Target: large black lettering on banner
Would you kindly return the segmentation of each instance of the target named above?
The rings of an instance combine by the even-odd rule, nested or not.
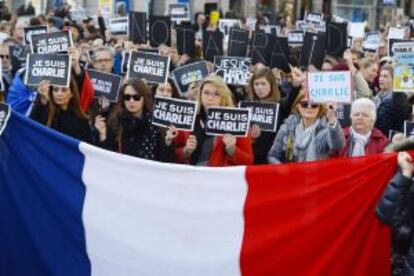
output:
[[[18,45],[13,45],[9,46],[10,55],[12,68],[12,75],[14,76],[19,69],[25,66],[27,55],[30,51],[28,45],[16,44]]]
[[[186,54],[191,57],[195,57],[195,30],[190,27],[178,26],[176,27],[177,39],[177,49],[179,54],[181,55]]]
[[[214,32],[207,31],[203,31],[203,55],[205,60],[212,62],[214,62],[214,56],[219,56],[223,55],[223,33],[218,30]]]
[[[32,34],[30,44],[31,52],[34,53],[44,54],[63,53],[67,53],[69,48],[73,46],[72,35],[66,31],[64,32],[43,33],[39,34]]]
[[[279,110],[279,104],[273,103],[265,103],[250,101],[240,101],[240,107],[250,109],[251,112],[250,125],[258,125],[262,131],[276,132],[277,125],[277,121]]]
[[[272,47],[271,42],[271,36],[262,31],[256,30],[253,35],[251,48],[250,49],[250,53],[251,61],[253,65],[259,62],[265,64],[263,65],[269,66],[270,64],[270,59]]]
[[[251,62],[250,58],[242,57],[231,57],[215,56],[214,60],[214,64],[215,74],[222,77],[226,82],[227,84],[236,85],[247,85],[250,78],[250,68]]]
[[[208,71],[207,62],[203,61],[198,62],[182,66],[181,66],[176,69],[171,73],[173,77],[175,83],[182,97],[187,97],[188,87],[189,89],[190,84],[201,80],[208,75]]]
[[[37,86],[43,80],[49,81],[51,85],[68,87],[69,86],[71,67],[71,60],[69,55],[63,54],[30,54],[27,61],[26,65],[26,69],[25,84],[28,85]]]
[[[99,71],[95,70],[88,69],[87,72],[93,84],[94,92],[95,97],[99,97],[101,96],[106,97],[109,101],[114,102],[118,101],[119,92],[121,84],[121,77],[117,75]]]
[[[31,35],[34,34],[47,33],[48,31],[48,27],[45,25],[38,25],[40,26],[35,26],[25,27],[24,30],[24,41],[26,45],[29,45]]]
[[[247,56],[247,52],[249,40],[249,31],[247,30],[236,28],[231,28],[230,31],[228,43],[228,56],[241,57],[245,57]]]
[[[166,46],[171,46],[171,20],[169,16],[150,16],[149,34],[150,44],[153,47],[157,47],[163,44],[168,45]]]
[[[316,68],[321,69],[323,62],[325,58],[326,50],[326,35],[323,33],[318,33],[318,34],[307,32],[305,35],[304,44],[301,55],[300,64],[301,66],[306,67],[311,64],[315,66]]]
[[[137,52],[133,51],[130,54],[127,76],[128,79],[135,78],[141,78],[145,80],[150,83],[163,83],[167,81],[170,61],[170,57],[157,54],[142,52]]]
[[[136,44],[143,44],[147,43],[146,26],[146,13],[144,12],[136,12],[130,11],[129,14],[129,40]]]
[[[212,107],[207,109],[206,133],[210,135],[218,135],[231,134],[235,136],[241,136],[246,137],[248,132],[250,121],[250,110],[246,108],[239,108],[217,107]]]
[[[11,113],[11,109],[9,105],[2,103],[0,103],[0,137],[6,127],[8,119],[9,119]]]
[[[341,23],[331,22],[327,24],[326,32],[327,30],[327,54],[328,54],[335,57],[342,57],[344,52],[347,48],[347,28],[348,24],[346,23]]]
[[[271,39],[272,43],[271,42],[272,48],[271,53],[270,68],[277,68],[284,71],[285,72],[290,72],[290,50],[288,44],[287,37],[277,37],[273,35],[269,35]]]
[[[182,130],[192,131],[194,127],[195,120],[197,111],[197,102],[177,99],[160,97],[156,96],[154,103],[154,107],[152,117],[152,123],[159,126],[168,127],[174,125],[177,129]]]

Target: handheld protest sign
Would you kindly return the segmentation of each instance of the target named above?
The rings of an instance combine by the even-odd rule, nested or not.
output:
[[[171,74],[175,83],[175,84],[179,91],[182,97],[187,97],[187,92],[190,85],[192,83],[203,80],[208,75],[208,71],[207,62],[203,61],[198,62],[182,66],[181,66],[174,70]]]
[[[143,44],[147,43],[146,26],[146,13],[144,12],[136,12],[130,11],[129,14],[128,22],[129,40],[136,44]]]
[[[324,15],[322,13],[316,12],[306,12],[305,17],[305,22],[309,22],[315,24],[320,24],[324,19]]]
[[[371,32],[366,34],[363,44],[363,49],[364,51],[375,52],[377,51],[380,45],[381,41],[381,33],[379,32]]]
[[[71,66],[71,59],[69,55],[65,54],[29,54],[27,58],[25,80],[25,84],[29,86],[38,86],[42,80],[46,80],[50,82],[50,85],[59,86],[69,87],[70,80]]]
[[[48,26],[46,25],[38,25],[40,26],[36,26],[24,27],[24,43],[27,45],[29,45],[31,37],[31,35],[35,34],[46,33],[48,32]]]
[[[250,68],[251,62],[250,58],[240,57],[233,57],[215,56],[214,61],[214,70],[215,74],[223,78],[227,84],[243,86],[248,84],[250,77]]]
[[[404,135],[407,139],[408,138],[412,136],[414,136],[414,122],[404,121]]]
[[[168,127],[172,125],[179,130],[189,131],[193,131],[198,108],[197,107],[198,103],[194,101],[190,101],[171,98],[162,97],[156,96],[154,102],[154,107],[152,115],[152,124],[164,127]]]
[[[281,27],[278,25],[266,25],[264,28],[265,33],[270,34],[277,36],[281,36]]]
[[[388,55],[389,57],[393,57],[395,53],[393,52],[396,51],[397,55],[399,51],[398,50],[399,47],[394,47],[394,44],[399,43],[411,43],[414,41],[409,40],[391,39],[388,42]]]
[[[228,44],[228,56],[239,57],[246,57],[247,55],[248,46],[249,42],[249,32],[250,31],[241,29],[235,28],[231,28],[230,30]]]
[[[73,46],[72,36],[70,32],[65,31],[63,32],[44,33],[38,34],[32,34],[31,36],[30,45],[31,53],[46,54],[63,53],[67,53],[69,48]]]
[[[302,30],[298,30],[296,31],[291,31],[289,32],[287,37],[288,45],[291,47],[299,47],[303,45],[304,39],[304,33]]]
[[[405,38],[405,34],[406,30],[407,29],[403,28],[390,27],[389,29],[388,36],[388,40],[391,39],[399,39],[403,40]]]
[[[414,53],[414,41],[409,41],[411,42],[394,42],[392,45],[391,52],[392,50],[392,55],[395,56],[402,54],[410,54]]]
[[[173,4],[169,4],[169,14],[171,18],[172,21],[177,22],[186,21],[190,21],[190,17],[189,4],[187,3],[175,3]]]
[[[279,111],[279,104],[275,103],[264,103],[252,101],[241,101],[239,105],[242,108],[247,108],[251,110],[250,126],[254,125],[258,125],[262,131],[276,132],[277,127],[277,123]]]
[[[366,23],[354,22],[350,22],[348,25],[348,36],[352,37],[353,38],[364,38],[365,36],[365,29]]]
[[[218,27],[221,32],[226,36],[230,34],[230,30],[233,28],[241,28],[241,21],[237,19],[220,19],[219,22]]]
[[[211,107],[207,109],[206,134],[218,136],[221,135],[229,134],[240,137],[245,137],[247,136],[250,124],[250,109],[246,108],[217,107]]]
[[[401,64],[403,65],[397,64],[399,65],[394,66],[393,88],[394,93],[395,92],[414,92],[414,64]]]
[[[181,55],[186,54],[191,57],[195,56],[195,30],[190,27],[186,27],[178,26],[176,27],[177,41],[177,49],[179,54]]]
[[[9,105],[8,104],[0,103],[0,137],[6,127],[8,121],[10,117],[11,111],[11,109]]]
[[[267,66],[270,64],[270,58],[272,49],[271,36],[272,35],[267,34],[262,31],[256,31],[253,33],[252,44],[250,48],[250,53],[251,61],[253,65],[259,62]]]
[[[163,44],[169,46],[171,46],[171,20],[169,16],[150,16],[149,24],[149,38],[151,47],[158,47]]]
[[[344,51],[348,48],[347,45],[347,23],[342,23],[330,22],[327,26],[327,54],[328,54],[335,57],[342,57],[344,53]]]
[[[17,71],[21,68],[25,66],[27,55],[29,53],[29,49],[28,45],[24,45],[18,44],[17,45],[13,45],[9,46],[10,55],[10,59],[12,67],[12,75],[15,75]]]
[[[277,37],[273,35],[268,35],[271,36],[272,42],[272,46],[270,59],[270,63],[269,67],[272,68],[277,68],[285,72],[290,72],[290,50],[288,44],[287,38],[285,37]]]
[[[307,86],[308,96],[311,101],[317,103],[324,103],[332,101],[338,103],[352,103],[352,94],[351,71],[333,71],[331,72],[311,72],[307,73]]]
[[[109,21],[109,29],[112,35],[127,35],[128,33],[128,17],[121,17],[117,18],[110,18]]]
[[[223,33],[218,30],[214,32],[206,31],[204,29],[203,34],[203,56],[205,60],[212,62],[214,62],[214,57],[223,55]]]
[[[316,68],[321,69],[323,62],[325,58],[326,48],[326,35],[321,33],[316,34],[307,32],[305,35],[304,44],[301,54],[300,63],[301,66],[306,67],[311,64],[315,66]]]
[[[170,56],[164,56],[157,54],[143,52],[139,52],[132,51],[130,54],[129,63],[127,73],[127,79],[136,78],[140,78],[144,79],[149,83],[155,84],[158,83],[164,83],[167,81],[169,70],[170,60]]]
[[[121,85],[122,78],[117,75],[99,71],[95,70],[88,69],[87,72],[92,82],[94,90],[95,97],[103,96],[111,102],[117,102]]]
[[[342,128],[348,127],[351,126],[351,121],[350,117],[351,113],[351,105],[349,104],[338,104],[337,107],[337,113],[336,115],[339,122]]]

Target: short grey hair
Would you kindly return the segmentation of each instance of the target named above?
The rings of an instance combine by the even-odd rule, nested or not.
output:
[[[110,53],[110,54],[113,59],[114,55],[114,52],[112,48],[107,46],[103,46],[98,48],[94,50],[93,51],[93,55],[92,60],[95,61],[96,53],[101,52],[106,52]]]
[[[359,108],[364,107],[368,109],[374,122],[376,121],[377,113],[376,107],[375,103],[371,100],[367,98],[359,98],[352,103],[351,108],[351,117],[352,115],[356,109],[361,109]]]

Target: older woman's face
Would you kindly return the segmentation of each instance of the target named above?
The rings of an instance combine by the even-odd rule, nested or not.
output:
[[[209,107],[217,106],[221,106],[221,95],[217,88],[214,84],[208,83],[206,83],[203,87],[202,91],[201,92],[201,102],[203,106],[205,109]]]
[[[302,118],[308,120],[316,120],[316,119],[318,116],[319,110],[321,107],[319,104],[307,102],[309,101],[305,98],[303,98],[298,104],[298,110]]]
[[[373,129],[374,123],[374,119],[371,112],[370,113],[370,108],[366,106],[360,106],[356,108],[352,112],[351,116],[351,120],[352,126],[355,131],[360,134],[366,134]]]

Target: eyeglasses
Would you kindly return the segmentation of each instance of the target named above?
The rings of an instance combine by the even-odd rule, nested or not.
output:
[[[0,55],[0,59],[8,59],[11,57],[8,55]]]
[[[312,103],[311,105],[308,101],[302,101],[299,103],[302,108],[310,108],[314,109],[319,107],[320,105],[316,103]]]
[[[133,99],[133,101],[140,101],[142,97],[141,95],[135,95],[137,94],[133,95],[126,94],[123,96],[123,100],[126,101],[131,101],[129,100]]]
[[[213,92],[207,91],[203,91],[202,93],[204,96],[209,97],[216,98],[221,96],[220,92],[217,91]]]

